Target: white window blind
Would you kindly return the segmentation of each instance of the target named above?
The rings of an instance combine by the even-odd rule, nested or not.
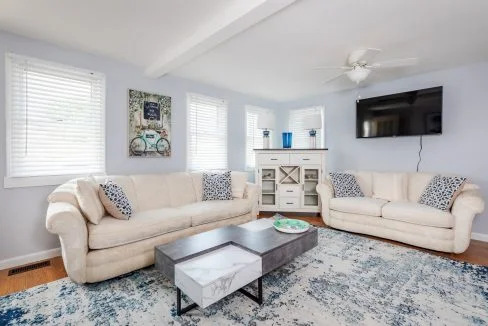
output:
[[[289,131],[292,132],[292,148],[309,148],[309,130],[304,130],[304,121],[305,117],[319,113],[321,114],[322,124],[323,126],[324,106],[313,106],[315,107],[310,107],[290,110],[289,115]],[[323,146],[323,128],[321,129],[317,129],[316,142],[317,149]]]
[[[259,148],[263,148],[263,130],[258,129],[258,120],[260,115],[269,115],[273,117],[272,112],[268,109],[252,106],[246,106],[246,169],[254,169],[255,165],[255,153],[254,149]],[[270,144],[272,144],[272,138],[273,130],[270,133]]]
[[[30,177],[65,176],[72,176],[105,173],[104,122],[105,90],[105,78],[102,74],[14,54],[8,53],[6,59],[7,101],[7,172],[6,183]]]
[[[227,148],[227,101],[207,96],[196,94],[188,94],[188,151],[187,166],[188,170],[204,170],[227,169],[228,165]]]

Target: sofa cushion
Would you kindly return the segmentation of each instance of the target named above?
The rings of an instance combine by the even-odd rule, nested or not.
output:
[[[193,226],[209,223],[242,215],[251,212],[252,207],[250,201],[247,199],[235,199],[233,200],[204,201],[184,206],[180,208],[182,213],[186,216],[190,216],[192,225]]]
[[[121,220],[108,216],[102,218],[98,225],[88,224],[89,237],[89,249],[105,249],[146,239],[167,233],[191,227],[191,220],[190,216],[183,214],[180,209],[172,208],[163,208],[163,209],[144,211],[136,213],[128,220]]]
[[[364,196],[368,197],[372,197],[373,183],[373,172],[367,171],[346,171],[344,172],[352,174],[355,176],[356,180],[360,187],[362,192],[363,192]]]
[[[195,190],[193,186],[193,182],[191,177],[189,173],[183,172],[177,173],[166,174],[166,180],[168,187],[169,191],[165,194],[170,196],[171,207],[177,207],[190,204],[196,202],[196,197]]]
[[[150,174],[146,175],[134,175],[130,176],[133,181],[137,196],[140,211],[159,209],[171,206],[170,189],[166,180],[166,176],[163,174],[157,174],[153,175]]]
[[[430,173],[422,173],[414,172],[408,174],[408,200],[412,202],[418,202],[422,193],[426,187],[435,175]]]
[[[407,173],[395,173],[377,172],[373,172],[373,193],[372,197],[376,198],[385,199],[389,201],[406,201],[408,197],[407,194],[408,181],[408,177]]]
[[[104,215],[105,211],[104,207],[99,197],[98,192],[98,188],[99,186],[92,177],[88,177],[90,178],[78,179],[76,182],[76,187],[75,194],[81,210],[83,214],[87,220],[94,224],[98,224]]]
[[[232,190],[232,196],[235,198],[240,198],[240,199],[244,198],[248,176],[248,172],[233,171],[231,172]]]
[[[354,175],[347,173],[330,173],[329,176],[331,182],[334,190],[334,196],[339,198],[340,197],[363,197],[364,195],[361,190]]]
[[[444,211],[448,211],[451,207],[454,201],[457,196],[461,191],[467,179],[463,177],[451,176],[444,176],[436,175],[430,182],[425,189],[420,198],[418,202]]]
[[[402,221],[414,224],[436,227],[449,228],[454,227],[454,216],[448,212],[443,211],[426,205],[410,202],[391,202],[383,206],[382,211],[382,217],[388,219]]]
[[[232,200],[232,191],[231,174],[230,170],[225,172],[204,172],[203,177],[202,201],[217,200]]]
[[[388,202],[387,200],[367,197],[348,197],[346,198],[331,198],[329,205],[330,209],[337,211],[354,214],[359,214],[373,216],[381,216],[382,207]]]

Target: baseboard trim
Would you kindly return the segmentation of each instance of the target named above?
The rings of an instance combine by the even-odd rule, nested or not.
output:
[[[473,232],[471,235],[471,239],[477,240],[485,242],[488,242],[488,234],[476,233]]]
[[[53,249],[47,250],[26,255],[22,256],[15,257],[0,261],[0,270],[7,269],[35,262],[42,260],[53,258],[61,255],[61,248],[55,248]]]

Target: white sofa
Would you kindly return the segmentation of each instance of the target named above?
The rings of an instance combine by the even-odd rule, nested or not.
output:
[[[484,211],[484,201],[477,186],[472,184],[465,184],[462,191],[456,199],[450,211],[444,211],[417,203],[424,189],[435,174],[421,173],[388,173],[361,171],[346,171],[354,175],[365,197],[334,198],[334,192],[331,182],[327,180],[317,186],[317,191],[320,195],[322,207],[322,218],[328,226],[338,229],[385,238],[421,247],[444,252],[462,253],[468,248],[471,238],[471,230],[473,218]]]
[[[129,220],[120,220],[106,215],[97,225],[87,222],[80,209],[76,196],[76,179],[58,187],[49,197],[49,204],[46,221],[46,226],[49,232],[59,235],[65,269],[72,280],[78,283],[97,282],[148,266],[154,263],[154,247],[183,237],[223,226],[240,224],[256,219],[259,187],[253,184],[247,183],[245,178],[241,178],[239,183],[232,181],[233,193],[240,193],[242,198],[222,201],[202,201],[202,173],[173,173],[169,174],[94,177],[97,183],[103,183],[106,178],[110,178],[121,186],[134,207],[135,212]]]

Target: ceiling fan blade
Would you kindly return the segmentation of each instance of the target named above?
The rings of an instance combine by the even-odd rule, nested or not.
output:
[[[363,49],[359,49],[355,50],[350,53],[347,61],[349,65],[351,65],[355,63],[364,63],[371,62],[381,51],[380,49],[372,48],[365,48]]]
[[[344,72],[340,74],[335,76],[334,77],[323,82],[321,83],[326,84],[332,82],[335,80],[340,78],[341,77],[346,75],[346,72]]]
[[[350,70],[352,69],[352,67],[346,66],[319,66],[312,69],[317,70]]]
[[[368,67],[373,68],[391,68],[409,66],[413,66],[418,64],[418,58],[406,58],[402,59],[397,59],[374,63],[370,66],[366,66]]]

